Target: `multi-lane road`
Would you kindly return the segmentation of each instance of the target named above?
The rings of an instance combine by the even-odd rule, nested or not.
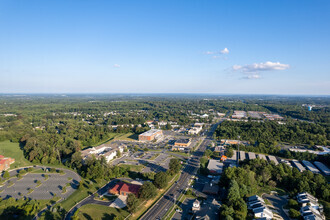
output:
[[[140,218],[143,220],[147,220],[160,219],[164,218],[167,211],[174,205],[175,201],[184,190],[188,187],[189,179],[194,175],[195,175],[199,167],[199,160],[203,155],[206,148],[212,140],[213,134],[219,123],[212,125],[206,137],[203,141],[198,149],[192,156],[188,161],[186,165],[182,171],[182,173],[179,179],[154,206],[145,214]]]

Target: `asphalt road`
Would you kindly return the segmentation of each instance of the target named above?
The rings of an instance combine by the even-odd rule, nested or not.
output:
[[[265,194],[262,196],[265,200],[265,197],[274,207],[278,212],[283,219],[286,220],[290,220],[290,219],[284,211],[283,208],[283,206],[287,204],[287,199],[284,198],[279,196],[273,195]]]
[[[207,136],[201,144],[198,150],[194,152],[191,158],[188,162],[186,166],[185,166],[179,179],[156,204],[144,215],[140,219],[143,220],[162,219],[165,215],[168,210],[172,207],[175,201],[179,196],[188,186],[189,179],[194,175],[195,175],[199,167],[199,160],[203,155],[206,148],[210,143],[212,139],[213,134],[219,123],[212,125]]]

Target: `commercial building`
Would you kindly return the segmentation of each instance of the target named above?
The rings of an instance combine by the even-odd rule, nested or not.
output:
[[[219,160],[210,159],[207,167],[208,171],[212,174],[221,174],[223,172],[224,164],[218,161]]]
[[[7,157],[5,157],[2,155],[0,155],[0,172],[1,172],[10,168],[10,165],[15,162],[15,159]]]
[[[231,116],[234,120],[235,119],[247,118],[247,113],[244,111],[234,111],[233,115]]]
[[[305,165],[308,170],[316,174],[320,174],[320,172],[311,162],[304,160],[302,161],[303,165]]]
[[[203,127],[204,123],[195,123],[193,127],[188,131],[188,134],[193,135],[195,135],[201,132]]]
[[[129,183],[124,182],[120,181],[114,186],[108,190],[109,193],[117,195],[122,195],[126,196],[131,193],[135,194],[138,198],[138,193],[141,187],[141,185],[140,185]]]
[[[281,159],[280,161],[281,163],[285,163],[287,165],[292,168],[292,167],[291,163],[287,160]]]
[[[123,153],[127,147],[126,145],[121,143],[122,144],[109,143],[111,144],[103,144],[99,146],[86,149],[86,150],[81,151],[81,153],[83,160],[85,160],[93,155],[97,159],[101,159],[101,157],[104,157],[108,163],[110,161],[113,159],[118,156],[118,152],[120,152],[120,154],[124,154]]]
[[[329,176],[330,174],[330,170],[327,166],[320,162],[316,161],[314,163],[316,167],[320,169],[323,174]]]
[[[246,159],[246,153],[244,151],[240,151],[239,153],[240,157],[241,162],[242,161]]]
[[[292,160],[293,165],[301,172],[305,171],[306,170],[301,163],[300,163],[296,160]]]
[[[143,133],[138,136],[140,142],[141,141],[153,141],[153,140],[161,138],[163,135],[163,134],[162,130],[156,129],[152,129],[150,130],[149,130]]]
[[[188,134],[191,135],[196,135],[202,131],[202,127],[191,127],[193,128],[189,129]]]
[[[283,120],[283,117],[277,114],[270,114],[264,113],[263,116],[268,120]]]
[[[271,155],[266,156],[268,157],[269,161],[275,162],[273,163],[276,165],[278,165],[279,164],[276,158],[277,157],[275,157]]]
[[[248,141],[232,140],[226,139],[221,139],[221,144],[226,145],[232,145],[237,144],[235,145],[241,144],[246,146],[250,144],[249,143]]]
[[[265,155],[261,154],[258,154],[258,158],[260,159],[267,160]]]
[[[176,140],[174,146],[185,147],[189,147],[191,143],[191,140],[189,139],[178,139],[180,140]]]
[[[253,152],[248,152],[248,156],[250,160],[256,159],[256,154]]]

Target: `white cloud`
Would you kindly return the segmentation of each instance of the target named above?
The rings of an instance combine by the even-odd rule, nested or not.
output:
[[[118,64],[114,64],[113,67],[116,68],[120,68],[120,65]]]
[[[204,52],[204,54],[208,55],[212,55],[217,53],[212,51],[211,51],[208,51]]]
[[[250,74],[252,75],[248,75],[242,78],[243,79],[249,79],[247,80],[254,79],[259,79],[262,77],[258,74]]]
[[[228,48],[224,48],[223,50],[217,51],[208,51],[204,52],[204,54],[209,55],[214,55],[225,54],[229,54],[229,52]]]
[[[219,52],[222,54],[229,54],[229,50],[226,48],[225,48]]]
[[[236,65],[232,66],[232,69],[236,71],[238,70],[244,73],[256,73],[262,71],[266,71],[281,70],[285,70],[291,67],[287,64],[282,64],[279,62],[274,62],[268,61],[264,63],[256,63],[248,65],[240,66],[242,65]]]

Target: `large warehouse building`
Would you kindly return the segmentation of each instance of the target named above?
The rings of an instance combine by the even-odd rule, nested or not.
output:
[[[139,141],[151,141],[157,139],[158,139],[163,136],[162,130],[154,129],[150,129],[152,130],[149,130],[139,135]]]

